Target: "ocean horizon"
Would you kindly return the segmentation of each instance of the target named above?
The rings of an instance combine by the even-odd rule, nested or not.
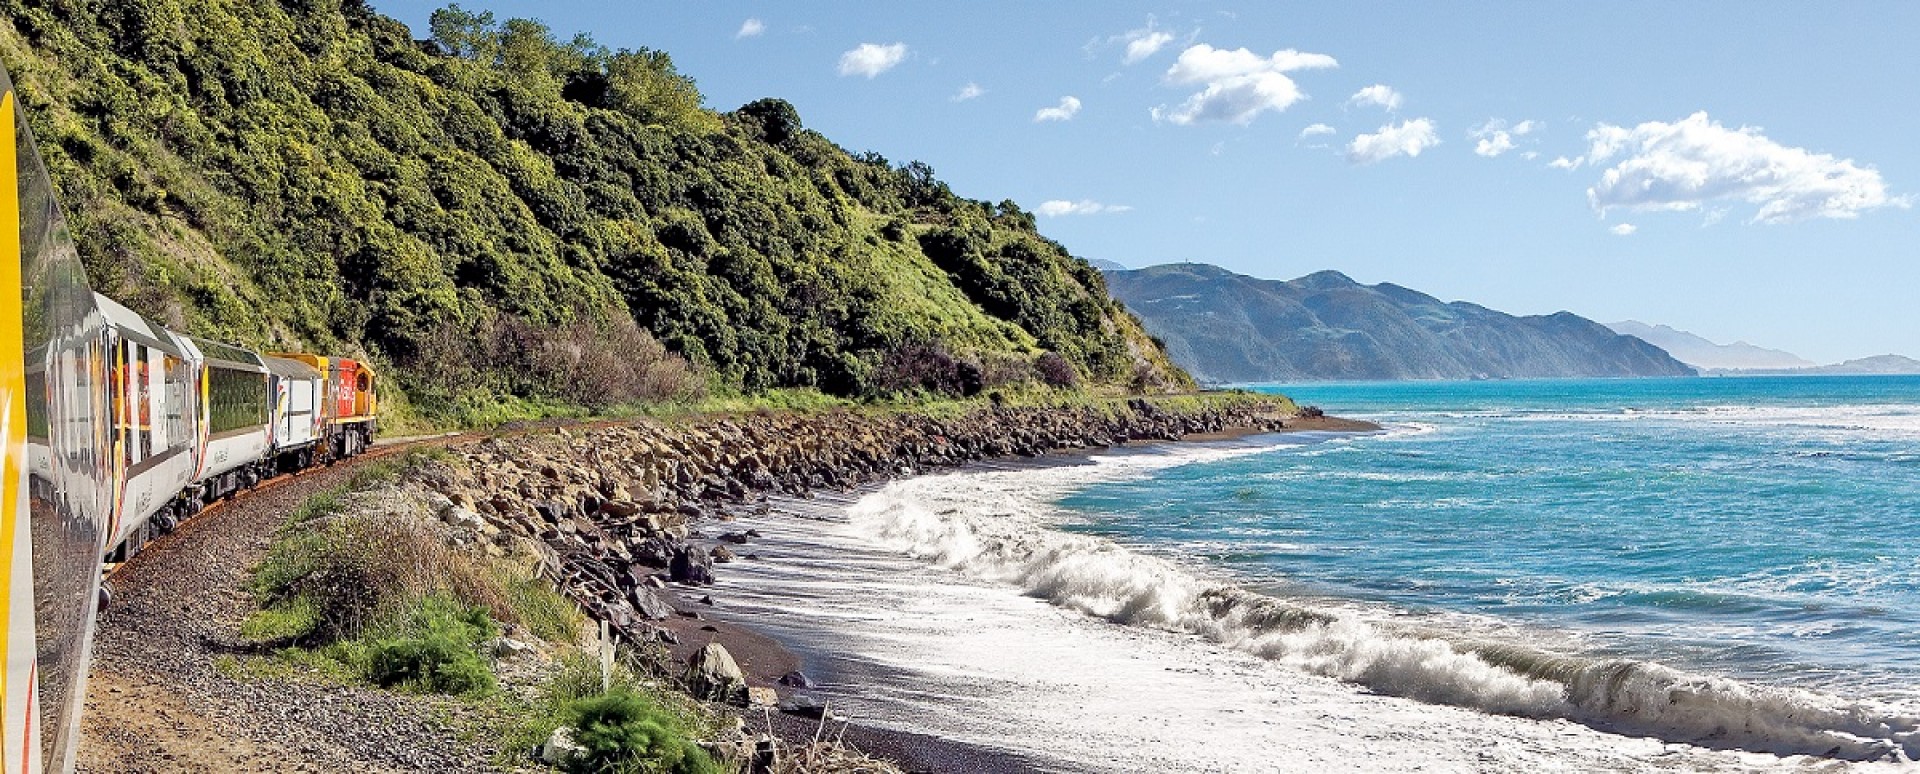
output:
[[[1736,379],[1555,380],[1249,385],[1384,427],[1376,434],[1293,433],[1208,444],[1152,445],[1058,463],[994,465],[894,482],[842,502],[791,505],[751,523],[778,540],[739,572],[736,608],[803,652],[825,683],[862,687],[838,698],[854,718],[1007,751],[1051,770],[1272,770],[1272,762],[1343,769],[1667,768],[1757,770],[1786,766],[1899,765],[1920,753],[1920,515],[1920,377],[1752,377]]]

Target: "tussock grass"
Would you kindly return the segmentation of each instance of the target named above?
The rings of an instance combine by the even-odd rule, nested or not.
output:
[[[570,641],[585,620],[581,613],[526,567],[451,546],[437,524],[413,512],[351,511],[351,492],[394,477],[398,465],[371,471],[313,497],[291,515],[262,562],[254,568],[249,585],[261,607],[241,624],[241,636],[258,643],[282,646],[279,661],[328,673],[343,671],[373,685],[423,692],[484,695],[495,688],[490,663],[479,651],[482,643],[500,635],[502,625],[520,624],[540,639]]]

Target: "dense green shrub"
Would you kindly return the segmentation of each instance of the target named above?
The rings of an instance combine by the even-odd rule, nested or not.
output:
[[[465,606],[447,596],[435,595],[425,598],[393,632],[373,639],[360,657],[366,678],[378,686],[446,694],[476,694],[492,691],[496,684],[490,664],[479,652],[482,643],[498,635],[498,629],[483,608]]]
[[[574,740],[587,750],[587,756],[568,767],[573,772],[627,772],[658,771],[679,774],[719,774],[722,770],[706,752],[690,741],[688,733],[675,716],[644,695],[624,688],[617,688],[612,692],[577,700],[571,705],[569,723],[575,730]]]

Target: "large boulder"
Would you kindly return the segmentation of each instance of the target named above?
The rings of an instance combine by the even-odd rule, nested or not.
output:
[[[692,695],[703,700],[744,704],[747,697],[747,688],[745,675],[725,647],[717,642],[710,642],[690,659],[685,681]]]
[[[713,579],[710,556],[696,547],[682,547],[675,554],[669,566],[669,577],[672,582],[694,585],[708,585],[713,583]]]
[[[778,704],[777,709],[783,713],[811,719],[821,718],[825,715],[827,708],[826,702],[809,693],[797,692]]]
[[[628,589],[628,595],[635,611],[648,620],[664,620],[671,617],[675,609],[652,590],[644,586],[636,586]]]

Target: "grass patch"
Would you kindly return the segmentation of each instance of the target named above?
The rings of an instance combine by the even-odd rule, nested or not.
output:
[[[508,605],[518,622],[534,635],[550,642],[570,642],[577,635],[587,619],[573,603],[560,595],[544,579],[515,577],[511,573],[505,573],[504,589]]]
[[[489,658],[481,653],[482,643],[499,636],[503,624],[519,624],[541,639],[570,642],[586,619],[571,603],[523,567],[449,547],[436,524],[411,514],[346,513],[350,494],[393,479],[404,469],[445,459],[442,455],[416,454],[404,461],[370,465],[343,483],[316,494],[292,513],[250,579],[250,588],[261,606],[241,624],[241,636],[257,643],[290,645],[251,669],[320,672],[378,686],[414,692],[478,696],[492,693],[496,684]]]
[[[420,463],[415,459],[416,451],[404,463],[385,460],[369,463],[354,471],[347,481],[325,489],[315,494],[290,513],[287,519],[288,525],[296,525],[339,513],[342,509],[346,498],[349,494],[396,480],[403,472]]]
[[[240,633],[243,638],[256,642],[295,641],[309,636],[320,626],[321,612],[311,599],[304,597],[296,597],[283,604],[261,609],[249,616],[241,625]]]

